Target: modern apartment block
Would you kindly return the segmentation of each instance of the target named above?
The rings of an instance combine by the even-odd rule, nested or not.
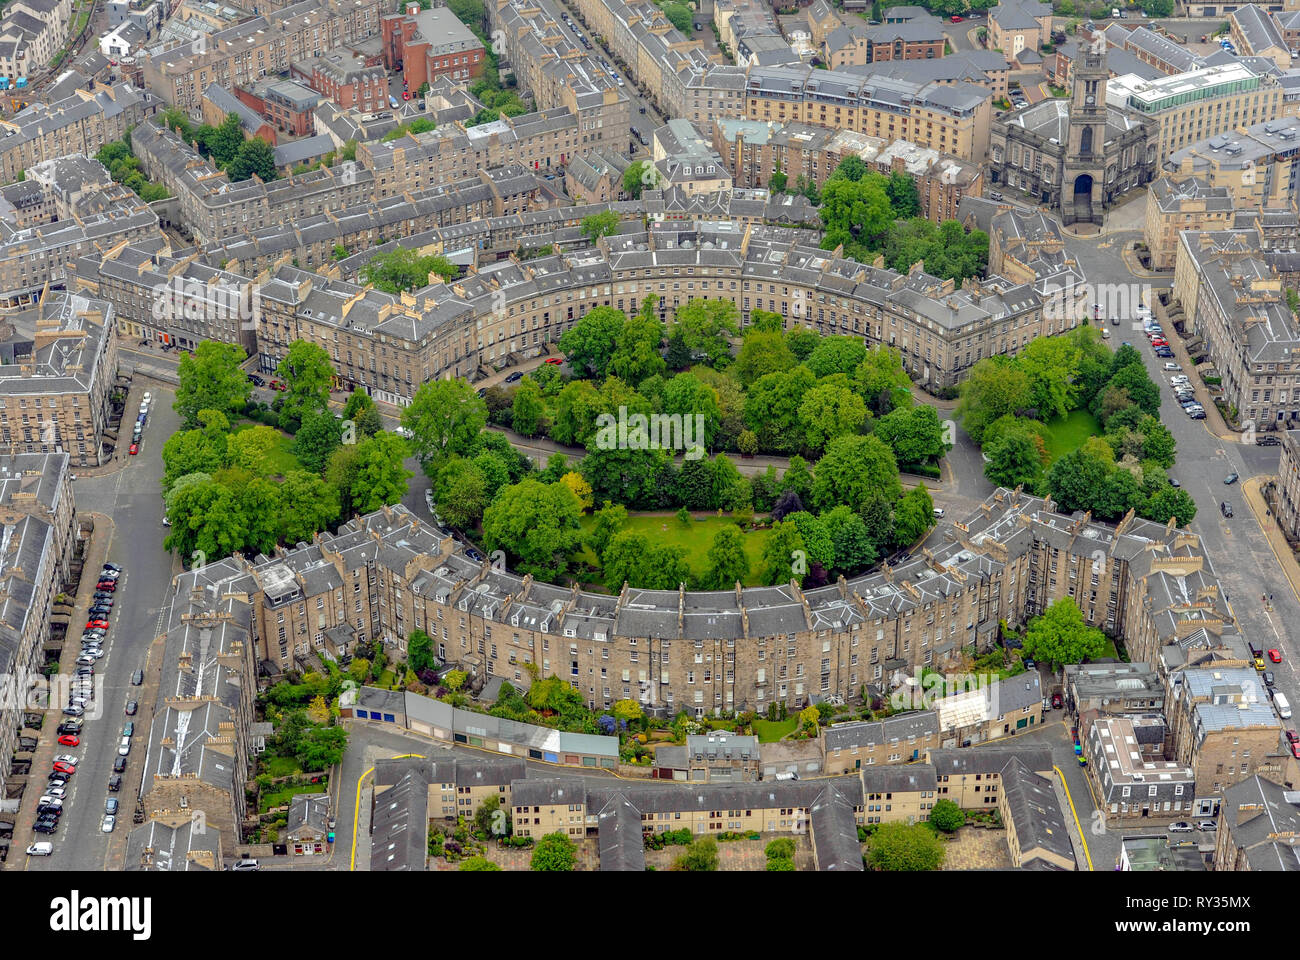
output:
[[[1155,121],[1157,128],[1157,155],[1161,158],[1212,136],[1272,120],[1282,114],[1283,88],[1273,76],[1238,62],[1212,66],[1151,80],[1133,74],[1112,78],[1106,88],[1107,102],[1115,107],[1135,111]]]
[[[5,679],[5,694],[0,700],[0,796],[8,796],[6,785],[28,707],[38,706],[38,700],[28,700],[31,682],[41,675],[44,642],[49,639],[53,599],[69,581],[69,571],[75,539],[73,498],[70,483],[69,458],[66,453],[18,453],[0,457],[0,586],[6,601],[0,609],[0,673]]]
[[[843,71],[823,71],[804,66],[750,68],[745,87],[745,116],[752,120],[802,123],[862,133],[891,141],[901,139],[969,161],[978,161],[988,154],[991,117],[991,90],[968,83],[940,84],[883,76],[862,77]]]
[[[1142,748],[1149,740],[1144,734],[1151,733],[1157,754],[1164,738],[1165,724],[1157,717],[1108,716],[1097,718],[1086,732],[1086,752],[1099,788],[1101,807],[1109,819],[1179,819],[1192,814],[1196,792],[1196,772],[1187,764],[1163,760]]]
[[[117,346],[114,308],[106,301],[49,289],[38,303],[8,317],[13,331],[0,349],[0,453],[67,453],[75,466],[96,466],[108,458],[103,448],[109,415],[109,398],[116,384]]]
[[[144,84],[168,103],[191,113],[198,109],[203,92],[213,81],[227,89],[248,85],[260,78],[290,70],[294,62],[325,54],[344,45],[380,35],[380,17],[389,7],[378,0],[301,0],[295,3],[207,34],[199,40],[149,52],[140,58]]]
[[[1295,164],[1295,156],[1300,143],[1300,117],[1282,117],[1247,126],[1234,126],[1216,133],[1174,152],[1164,160],[1164,172],[1184,177],[1192,174],[1205,180],[1210,187],[1227,187],[1239,209],[1259,208],[1281,202],[1288,202],[1296,196],[1300,164]]]

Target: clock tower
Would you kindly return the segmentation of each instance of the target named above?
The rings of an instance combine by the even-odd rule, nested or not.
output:
[[[1106,87],[1109,73],[1103,34],[1094,34],[1093,42],[1082,50],[1074,66],[1073,89],[1069,107],[1068,127],[1062,189],[1062,209],[1064,223],[1087,222],[1101,224],[1105,199],[1105,146],[1108,110],[1106,102]]]

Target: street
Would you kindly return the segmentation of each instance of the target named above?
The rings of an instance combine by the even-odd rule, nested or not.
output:
[[[57,748],[81,760],[68,784],[63,816],[57,832],[48,838],[54,843],[55,855],[45,858],[10,857],[10,866],[26,862],[27,869],[52,871],[119,869],[140,787],[156,689],[131,686],[131,674],[145,667],[149,648],[159,631],[173,572],[173,556],[163,551],[162,444],[179,426],[179,418],[171,408],[173,393],[153,383],[136,382],[128,395],[123,429],[129,430],[145,388],[154,396],[139,455],[127,458],[125,443],[120,445],[124,468],[100,477],[80,476],[74,486],[78,514],[94,514],[97,528],[91,547],[91,558],[77,600],[77,613],[85,612],[101,563],[106,559],[122,566],[103,656],[95,665],[98,715],[89,711],[78,748]],[[109,794],[107,786],[124,722],[136,724],[120,792]],[[33,769],[18,827],[29,831],[36,801],[49,765]],[[110,835],[99,831],[107,797],[116,797],[120,804],[116,828]],[[48,711],[41,738],[42,749],[56,737],[61,702]],[[81,625],[74,620],[64,651],[65,668],[76,658]],[[124,715],[126,701],[135,699],[140,707],[134,717]]]

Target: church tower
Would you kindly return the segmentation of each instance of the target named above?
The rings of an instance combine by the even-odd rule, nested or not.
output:
[[[1069,118],[1061,198],[1063,223],[1088,222],[1101,224],[1105,199],[1105,146],[1107,123],[1106,87],[1109,73],[1103,34],[1097,33],[1090,44],[1084,46],[1074,65],[1073,91],[1069,106]]]

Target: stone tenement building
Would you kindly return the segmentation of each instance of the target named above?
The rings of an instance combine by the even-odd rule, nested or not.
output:
[[[92,156],[105,144],[122,137],[127,129],[157,112],[159,104],[155,97],[126,84],[97,84],[92,93],[78,88],[68,97],[49,103],[35,103],[0,124],[0,176],[7,184],[17,179],[20,173],[37,163],[58,157],[77,154]]]
[[[1295,162],[1297,148],[1300,144],[1300,117],[1281,117],[1246,127],[1229,127],[1175,152],[1164,161],[1164,171],[1181,176],[1194,175],[1205,180],[1210,188],[1224,187],[1229,190],[1239,210],[1294,203],[1300,178],[1300,165]]]
[[[423,11],[418,0],[408,0],[401,11],[384,15],[381,19],[382,53],[385,66],[392,70],[400,69],[412,93],[443,75],[462,82],[481,75],[484,68],[484,47],[475,35],[445,6],[436,5]]]
[[[0,343],[0,453],[68,453],[75,466],[94,466],[104,462],[103,441],[109,415],[109,398],[116,381],[118,339],[114,334],[115,314],[110,303],[80,295],[46,290],[39,303],[7,317],[7,336]]]
[[[250,264],[255,274],[270,268],[287,285],[261,284],[261,312],[258,349],[273,364],[295,338],[314,339],[334,355],[340,382],[382,390],[403,404],[426,379],[445,376],[476,377],[479,367],[498,363],[510,354],[538,355],[595,305],[635,312],[646,295],[657,296],[661,319],[692,298],[725,297],[735,302],[744,323],[755,308],[774,312],[823,333],[850,334],[897,349],[912,376],[933,390],[957,384],[968,368],[986,356],[1016,353],[1035,337],[1065,332],[1080,322],[1076,317],[1044,315],[1042,295],[1028,283],[989,278],[957,288],[916,268],[908,275],[847,260],[805,244],[804,233],[724,222],[696,222],[602,239],[595,249],[583,240],[564,253],[530,259],[480,263],[451,284],[437,283],[399,298],[372,291],[363,298],[361,287],[282,264],[284,245],[266,255],[252,242],[226,245],[205,257],[211,266]],[[465,251],[470,258],[485,249],[514,249],[527,234],[570,225],[605,205],[529,213],[443,228],[404,240],[402,245],[435,253]],[[643,202],[611,205],[621,216],[641,218]],[[139,299],[123,321],[151,325]],[[329,303],[303,309],[310,293],[330,288]],[[348,302],[375,302],[377,312],[354,314]],[[360,255],[337,266],[350,268],[365,259]]]
[[[1066,226],[1076,222],[1102,223],[1105,209],[1126,191],[1150,182],[1158,168],[1158,127],[1153,120],[1136,111],[1107,104],[1108,68],[1105,53],[1084,52],[1075,63],[1072,97],[1068,100],[1051,98],[999,117],[994,123],[989,148],[991,183],[1017,189],[1059,211]]]
[[[323,54],[343,45],[380,35],[380,16],[392,8],[378,0],[302,0],[270,14],[263,14],[209,34],[202,43],[182,44],[142,56],[141,67],[144,84],[170,104],[192,113],[198,109],[204,91],[213,81],[226,89],[247,86],[263,76],[289,71],[293,63]]]
[[[66,453],[25,453],[0,457],[0,588],[6,601],[0,607],[0,674],[5,680],[4,696],[0,696],[0,797],[7,797],[6,784],[20,733],[24,731],[28,689],[27,678],[39,676],[44,659],[43,646],[49,635],[53,598],[67,584],[75,539],[73,498],[70,484],[69,458]]]
[[[752,120],[801,123],[861,133],[891,141],[900,139],[968,161],[978,162],[988,153],[991,121],[991,90],[967,82],[945,84],[879,75],[864,77],[848,72],[818,70],[808,66],[751,67],[745,85],[745,117]]]
[[[1280,526],[1291,542],[1300,542],[1300,444],[1296,432],[1288,430],[1283,433],[1277,479],[1269,491],[1269,500]]]
[[[1195,535],[1128,517],[1117,528],[1056,514],[1045,501],[1003,489],[989,498],[975,515],[951,526],[949,543],[896,567],[814,590],[787,585],[702,593],[625,588],[617,595],[594,594],[534,581],[465,558],[450,537],[422,523],[402,507],[389,508],[344,525],[339,534],[277,556],[230,563],[256,579],[250,590],[260,660],[273,673],[293,669],[298,658],[349,653],[359,639],[381,638],[401,651],[411,630],[424,629],[434,638],[438,658],[469,671],[476,688],[495,677],[521,683],[530,665],[573,684],[596,710],[628,697],[663,713],[763,709],[777,700],[797,709],[815,695],[857,702],[865,685],[886,687],[923,667],[943,671],[992,644],[1000,620],[1017,625],[1065,596],[1079,604],[1086,621],[1123,637],[1136,660],[1219,617],[1217,587]]]

